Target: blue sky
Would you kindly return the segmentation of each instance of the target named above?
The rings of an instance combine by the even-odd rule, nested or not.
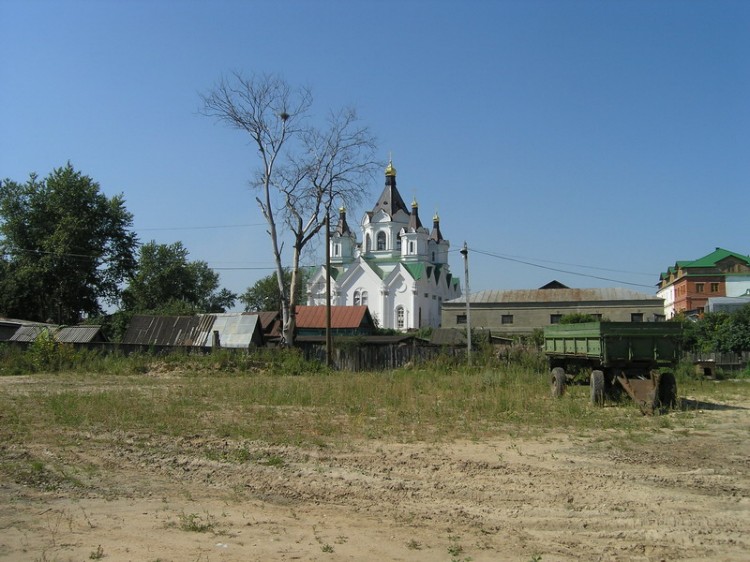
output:
[[[248,181],[258,159],[242,134],[199,114],[200,97],[228,72],[277,73],[293,84],[311,87],[316,115],[352,105],[376,136],[384,165],[391,153],[404,200],[418,199],[423,223],[439,212],[442,232],[451,241],[453,273],[464,277],[459,247],[468,242],[471,290],[536,288],[555,278],[572,287],[623,286],[653,294],[659,273],[678,260],[699,258],[719,247],[750,254],[750,3],[743,1],[425,1],[177,1],[0,0],[0,177],[24,181],[32,171],[43,176],[67,162],[96,180],[106,194],[123,193],[141,241],[184,242],[193,260],[204,260],[221,274],[222,285],[239,293],[272,270],[269,242]],[[370,208],[384,186],[381,175],[370,186]],[[350,224],[358,222],[364,209],[349,209]],[[322,248],[305,263],[322,261]]]

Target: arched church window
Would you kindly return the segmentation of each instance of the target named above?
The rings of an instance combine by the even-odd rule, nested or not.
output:
[[[396,323],[397,329],[402,330],[405,326],[405,311],[403,306],[398,306],[396,309]]]
[[[369,234],[366,235],[365,244],[365,250],[368,254],[370,252],[371,248],[371,239]]]
[[[355,290],[353,298],[353,302],[354,306],[358,306],[360,305],[361,297],[361,293],[359,290]]]
[[[368,292],[366,291],[362,291],[361,294],[361,305],[365,306],[368,305]]]
[[[410,254],[414,254],[415,252],[415,243],[412,241],[410,241],[409,244],[409,252]]]
[[[378,251],[382,251],[386,249],[386,236],[385,232],[380,231],[377,235],[377,249]]]

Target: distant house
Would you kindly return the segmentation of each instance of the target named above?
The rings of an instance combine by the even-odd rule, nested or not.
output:
[[[636,322],[659,321],[664,319],[664,307],[663,298],[622,288],[591,288],[583,289],[569,288],[556,280],[539,289],[519,290],[489,290],[470,294],[469,311],[472,329],[487,328],[496,336],[529,334],[535,329],[558,323],[563,316],[576,313],[587,314],[599,319],[613,321]],[[455,327],[466,327],[467,321],[465,296],[442,303],[442,326],[446,328]]]
[[[375,330],[375,324],[367,306],[331,306],[331,334],[337,336],[368,336],[373,334]],[[320,336],[325,334],[327,319],[327,311],[326,306],[297,306],[296,311],[296,336]]]
[[[204,314],[192,316],[169,316],[137,315],[133,317],[123,338],[122,343],[128,345],[163,346],[168,347],[207,347],[246,348],[263,345],[263,335],[258,314],[242,313],[225,313],[223,314]]]
[[[664,300],[666,317],[671,318],[680,313],[692,313],[699,314],[706,310],[709,300],[724,297],[741,297],[750,291],[750,256],[737,253],[717,247],[713,252],[696,260],[690,261],[678,261],[660,275],[657,295]]]

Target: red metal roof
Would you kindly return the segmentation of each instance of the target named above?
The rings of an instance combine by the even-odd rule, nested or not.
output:
[[[262,330],[265,336],[272,337],[276,337],[281,335],[281,315],[279,312],[259,311],[261,312],[243,313],[246,314],[250,314],[257,315],[261,324]]]
[[[331,328],[338,329],[352,328],[353,329],[360,327],[365,323],[372,324],[367,306],[331,306]],[[296,309],[296,326],[299,328],[319,328],[324,329],[326,326],[326,306],[298,306]]]

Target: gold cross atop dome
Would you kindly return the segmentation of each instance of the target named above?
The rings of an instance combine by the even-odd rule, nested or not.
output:
[[[396,176],[396,171],[395,167],[393,167],[392,161],[390,158],[389,161],[388,165],[385,170],[385,175],[388,176]]]

